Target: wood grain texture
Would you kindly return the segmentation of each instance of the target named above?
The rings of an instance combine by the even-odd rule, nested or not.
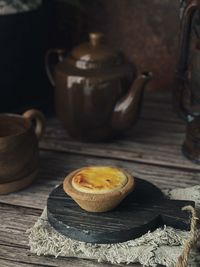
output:
[[[111,264],[103,263],[97,263],[93,261],[85,260],[81,260],[70,258],[63,258],[55,259],[54,257],[50,257],[38,256],[30,253],[28,245],[28,235],[25,230],[29,229],[34,224],[41,212],[42,211],[30,208],[15,207],[10,205],[0,204],[0,226],[1,224],[0,233],[0,264],[6,262],[8,263],[4,266],[24,266],[25,263],[25,267],[30,266],[37,266],[64,267],[62,266],[71,267],[81,267],[85,266],[92,267],[96,266],[99,267],[109,267]],[[129,265],[136,267],[140,265]],[[5,265],[0,265],[2,267]]]
[[[44,265],[38,264],[32,264],[28,263],[28,264],[22,262],[18,262],[10,260],[8,260],[0,259],[0,266],[7,267],[44,267]]]
[[[56,151],[93,156],[104,158],[118,159],[128,161],[132,161],[142,163],[147,163],[153,165],[190,169],[200,170],[200,166],[191,162],[182,155],[181,147],[185,138],[185,125],[177,116],[173,111],[172,107],[169,103],[171,99],[171,95],[163,92],[163,95],[157,96],[152,104],[152,95],[148,94],[144,100],[144,106],[141,118],[133,128],[121,138],[111,141],[113,142],[95,143],[83,143],[71,140],[67,135],[65,130],[60,122],[54,119],[50,120],[47,129],[46,138],[41,142],[40,147],[42,149]],[[153,116],[148,119],[146,118],[149,116]]]
[[[173,168],[157,166],[142,163],[138,163],[127,161],[117,160],[102,158],[91,157],[82,155],[76,155],[56,152],[42,151],[40,155],[40,171],[37,180],[28,188],[17,193],[13,193],[5,196],[0,196],[0,202],[15,205],[27,207],[31,207],[39,209],[43,209],[46,204],[46,201],[49,193],[54,187],[62,182],[66,174],[74,170],[78,167],[82,167],[92,165],[111,165],[126,169],[134,176],[144,179],[153,183],[162,189],[170,188],[185,187],[200,184],[200,172],[197,170],[188,170],[177,168]]]
[[[184,139],[185,125],[173,112],[171,105],[171,94],[163,92],[160,94],[146,94],[144,100],[144,106],[140,119],[135,127],[121,139],[114,140],[110,143],[86,144],[70,140],[60,122],[54,118],[49,119],[47,125],[47,131],[45,137],[40,145],[40,169],[37,180],[29,187],[19,192],[0,197],[0,266],[5,267],[25,267],[42,266],[59,267],[64,266],[81,267],[85,266],[94,267],[108,267],[112,265],[105,263],[99,263],[87,260],[55,258],[49,257],[40,257],[31,254],[29,250],[26,230],[34,224],[41,213],[46,203],[49,192],[57,185],[60,184],[67,173],[80,167],[92,165],[111,165],[127,169],[132,174],[153,183],[161,189],[170,188],[185,187],[200,184],[200,166],[192,163],[184,158],[181,153],[180,148]],[[129,266],[139,267],[139,264]]]
[[[46,204],[46,201],[49,193],[54,187],[62,182],[66,174],[74,170],[78,167],[82,167],[92,165],[111,165],[126,169],[128,171],[134,176],[144,179],[153,183],[162,189],[170,188],[185,187],[200,184],[200,172],[197,170],[188,170],[177,168],[161,167],[142,163],[138,163],[126,161],[92,157],[80,155],[76,155],[56,152],[42,151],[40,155],[40,171],[37,180],[28,188],[17,193],[13,193],[5,196],[0,196],[0,202],[18,206],[31,207],[42,210]]]
[[[47,201],[47,212],[48,220],[55,229],[62,234],[73,239],[85,242],[103,244],[107,243],[110,244],[122,242],[137,238],[147,233],[165,225],[184,230],[190,230],[190,215],[181,210],[182,207],[190,205],[194,206],[194,203],[189,201],[178,201],[166,199],[159,188],[148,182],[139,178],[135,178],[135,188],[115,209],[108,212],[97,213],[93,212],[87,212],[79,207],[75,201],[68,195],[64,192],[62,184],[53,190],[50,194]]]
[[[23,265],[20,265],[21,263],[30,266],[34,265],[38,266],[47,267],[45,266],[54,267],[86,267],[84,266],[91,267],[110,267],[111,265],[107,263],[97,263],[93,261],[80,259],[67,258],[61,258],[57,259],[53,257],[47,257],[34,255],[29,252],[28,248],[21,249],[23,248],[20,247],[8,246],[0,245],[0,263],[2,258],[3,261],[13,262],[23,267]],[[132,264],[128,266],[138,267],[141,265],[134,265]],[[116,265],[119,266],[125,266],[123,265]],[[17,265],[12,265],[15,266]]]

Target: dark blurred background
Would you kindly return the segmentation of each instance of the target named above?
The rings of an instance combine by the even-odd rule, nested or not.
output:
[[[5,15],[0,15],[0,111],[21,111],[28,107],[36,107],[45,111],[53,109],[53,89],[49,83],[45,73],[44,62],[45,53],[49,47],[64,47],[68,51],[76,45],[88,39],[88,33],[91,31],[100,31],[104,32],[107,43],[119,49],[121,48],[128,58],[136,63],[139,71],[151,70],[154,74],[154,80],[147,89],[150,90],[169,90],[172,88],[177,59],[179,30],[179,0],[108,0],[56,0],[44,0],[42,5],[36,10],[17,14]]]

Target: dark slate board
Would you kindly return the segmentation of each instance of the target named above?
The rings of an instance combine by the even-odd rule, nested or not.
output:
[[[137,238],[151,230],[152,231],[159,227],[166,225],[179,229],[185,230],[189,230],[190,226],[190,217],[188,213],[181,211],[181,208],[186,205],[190,205],[194,206],[194,202],[188,201],[169,200],[165,198],[161,191],[157,187],[150,183],[141,179],[136,178],[136,186],[134,191],[124,199],[122,203],[115,209],[111,211],[103,213],[90,213],[83,210],[64,192],[61,185],[53,190],[49,196],[47,203],[47,209],[48,219],[51,225],[60,233],[70,238],[81,241],[92,243],[114,243],[123,242],[128,240]]]

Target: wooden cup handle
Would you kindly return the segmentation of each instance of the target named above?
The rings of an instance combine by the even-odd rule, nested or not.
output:
[[[39,141],[43,135],[45,131],[45,127],[46,121],[44,116],[39,110],[33,109],[31,109],[24,112],[22,116],[32,121],[33,120],[37,121],[36,122],[35,129],[35,133]]]

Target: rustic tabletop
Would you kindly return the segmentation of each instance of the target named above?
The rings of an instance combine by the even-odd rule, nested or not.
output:
[[[134,175],[153,183],[162,189],[168,188],[185,187],[195,185],[200,183],[200,165],[196,165],[184,158],[181,152],[181,146],[183,142],[185,133],[185,125],[172,110],[171,101],[171,94],[167,92],[153,93],[145,94],[142,113],[139,122],[123,138],[115,140],[111,142],[97,143],[83,143],[70,140],[60,122],[55,118],[49,118],[47,121],[47,129],[45,137],[40,144],[40,171],[37,180],[28,188],[19,192],[0,197],[0,267],[28,267],[45,266],[54,267],[61,266],[80,267],[84,266],[93,267],[107,267],[112,265],[105,263],[98,263],[87,260],[46,257],[41,257],[31,254],[29,250],[26,230],[33,226],[46,204],[47,197],[54,186],[62,182],[64,176],[69,172],[82,166],[98,164],[113,165],[127,169]],[[135,264],[130,266],[140,266]]]

